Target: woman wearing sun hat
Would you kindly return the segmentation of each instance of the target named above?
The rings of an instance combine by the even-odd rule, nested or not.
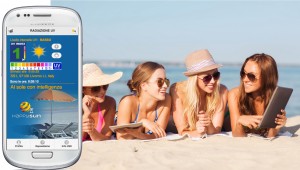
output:
[[[220,84],[220,73],[217,69],[222,66],[216,63],[207,49],[196,51],[187,56],[185,60],[185,64],[187,69],[184,75],[187,76],[187,80],[182,82],[178,82],[172,85],[170,89],[170,93],[172,98],[172,114],[178,133],[181,135],[187,134],[193,137],[201,137],[207,134],[212,134],[219,133],[222,127],[227,100],[227,95],[228,91],[226,87]]]
[[[118,115],[117,124],[119,125],[133,123],[142,122],[142,126],[140,128],[132,129],[125,128],[117,130],[117,139],[149,139],[158,138],[166,136],[165,130],[166,128],[170,113],[171,105],[171,98],[166,92],[170,84],[169,80],[166,77],[165,69],[162,65],[155,62],[145,62],[137,66],[133,72],[131,80],[129,80],[127,85],[133,94],[125,96],[121,99],[118,109]]]
[[[107,74],[103,73],[101,69],[94,63],[88,64],[83,64],[83,97],[82,101],[83,103],[82,132],[83,130],[82,137],[83,141],[88,140],[98,141],[101,140],[106,140],[111,138],[112,132],[108,127],[114,124],[114,118],[116,110],[116,102],[114,98],[106,95],[106,93],[110,83],[114,82],[121,78],[123,73],[121,72],[117,72],[113,74]]]

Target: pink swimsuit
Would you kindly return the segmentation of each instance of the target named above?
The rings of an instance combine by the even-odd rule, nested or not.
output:
[[[99,133],[101,133],[102,127],[104,123],[104,119],[100,106],[100,104],[98,104],[98,123],[96,129]],[[82,141],[91,140],[90,136],[88,135],[87,137],[82,139]]]

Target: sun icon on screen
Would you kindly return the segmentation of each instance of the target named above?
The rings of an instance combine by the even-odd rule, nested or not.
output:
[[[43,54],[44,56],[45,50],[43,49],[46,49],[39,46],[37,47],[35,47],[33,52],[35,56],[36,55],[39,59]]]

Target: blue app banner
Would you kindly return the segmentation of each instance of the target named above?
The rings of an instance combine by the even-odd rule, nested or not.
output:
[[[78,35],[28,35],[24,36],[16,35],[11,35],[7,37],[7,51],[8,55],[7,70],[7,139],[21,139],[44,138],[52,139],[57,138],[78,138],[76,132],[78,125],[78,49]]]

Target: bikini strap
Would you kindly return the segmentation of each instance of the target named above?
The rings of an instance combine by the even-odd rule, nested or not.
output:
[[[136,115],[136,119],[135,117],[134,123],[137,123],[137,119],[139,114],[139,109],[140,105],[138,105],[138,109]]]
[[[98,132],[101,132],[103,123],[104,123],[104,119],[100,106],[100,102],[98,105],[98,123],[96,128]]]
[[[158,103],[155,110],[155,117],[154,121],[155,123],[158,119],[158,112],[157,111]]]

